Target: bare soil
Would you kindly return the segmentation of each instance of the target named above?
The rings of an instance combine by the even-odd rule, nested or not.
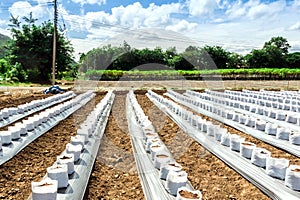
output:
[[[0,166],[0,199],[27,199],[31,192],[31,181],[39,181],[46,175],[46,168],[52,165],[55,161],[57,156],[61,154],[65,148],[66,144],[70,142],[70,137],[76,134],[76,132],[79,126],[86,118],[89,113],[93,110],[95,105],[103,98],[104,94],[98,94],[94,99],[49,131],[34,141],[13,158],[7,162]],[[35,97],[26,97],[28,101],[35,99]]]
[[[122,94],[117,94],[113,105],[112,110],[103,138],[102,137],[100,148],[93,172],[90,178],[88,191],[86,195],[88,199],[116,199],[120,200],[135,199],[145,199],[137,172],[130,140],[130,136],[128,131],[125,107],[126,95]]]
[[[143,110],[157,128],[157,124],[156,122],[158,118],[164,119],[164,127],[157,129],[158,133],[169,149],[178,163],[182,165],[184,170],[188,173],[188,178],[194,188],[201,191],[203,195],[203,199],[270,199],[257,188],[228,166],[219,159],[204,149],[201,145],[196,142],[185,133],[169,118],[162,112],[155,108],[150,100],[145,95],[137,95],[138,102],[142,105]],[[156,112],[156,116],[154,119],[151,113]]]

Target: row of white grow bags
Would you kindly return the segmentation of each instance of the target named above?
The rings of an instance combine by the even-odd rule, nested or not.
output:
[[[130,91],[127,96],[127,109],[132,111],[128,117],[133,147],[135,151],[135,157],[146,199],[173,199],[175,195],[177,200],[181,200],[186,199],[186,195],[193,195],[195,200],[203,198],[201,192],[193,189],[191,185],[188,182],[187,174],[177,162],[174,159],[166,146],[161,140],[152,123],[144,113],[141,107],[138,103],[133,91]],[[131,126],[134,120],[136,127]],[[170,194],[166,194],[165,190],[169,193]],[[143,174],[147,177],[142,177]],[[139,135],[136,134],[140,131]]]
[[[251,105],[243,104],[239,103],[239,107],[233,107],[231,111],[226,112],[226,113],[222,115],[228,119],[231,119],[235,121],[240,121],[240,123],[245,124],[258,130],[263,131],[270,135],[275,135],[277,139],[281,139],[290,141],[290,143],[296,145],[300,145],[300,139],[299,126],[293,123],[300,123],[300,115],[289,112],[283,112],[275,109],[273,110],[257,106],[252,107]],[[192,91],[187,91],[186,93],[188,97],[192,98],[198,94]],[[231,103],[227,105],[214,101],[214,103],[221,104],[219,105],[225,107],[229,109],[228,106],[231,107],[237,104]],[[194,98],[193,104],[202,107],[202,104]],[[189,99],[184,101],[190,101]]]
[[[55,106],[39,113],[33,116],[23,120],[13,125],[8,127],[8,131],[0,131],[0,146],[1,144],[0,153],[0,166],[14,156],[29,144],[37,138],[55,126],[61,121],[67,117],[85,104],[93,98],[94,94],[89,91],[76,97],[75,98]]]
[[[300,99],[300,93],[291,91],[263,91],[265,90],[257,91],[253,91],[247,90],[237,91],[225,90],[224,93],[227,94],[232,94],[237,96],[252,97],[254,98],[267,100],[277,102],[283,103],[283,102],[287,103],[291,101],[295,101],[296,99],[297,103]]]
[[[72,91],[67,91],[69,92],[59,94],[45,98],[45,99],[38,100],[34,100],[28,103],[23,104],[16,107],[4,108],[0,111],[0,128],[8,125],[18,120],[36,112],[42,110],[55,104],[60,103],[69,99],[75,96],[74,92]]]
[[[101,139],[105,130],[112,104],[114,100],[114,93],[109,90],[105,97],[101,101],[87,117],[85,121],[81,124],[76,136],[71,136],[70,143],[66,144],[66,149],[58,156],[56,161],[52,166],[48,167],[46,176],[39,182],[31,182],[32,189],[32,193],[29,199],[38,200],[45,199],[49,200],[62,199],[78,200],[83,199],[93,165],[97,156],[97,154]]]
[[[269,101],[270,100],[256,99],[251,97],[247,97],[235,96],[231,94],[207,90],[206,89],[206,93],[200,93],[196,94],[192,92],[191,91],[192,95],[197,96],[202,99],[209,100],[228,105],[238,108],[241,107],[248,110],[251,108],[252,109],[256,109],[257,107],[262,108],[266,110],[276,110],[281,113],[293,116],[293,115],[297,116],[297,115],[300,110],[300,105],[295,101],[281,103],[277,102]],[[259,114],[263,114],[262,110],[261,112],[260,110]],[[291,123],[297,123],[292,121],[291,121]]]
[[[294,125],[298,120],[300,124],[300,115],[295,113],[287,112],[283,112],[279,110],[273,109],[268,109],[258,106],[252,106],[248,104],[242,104],[238,103],[239,106],[234,106],[237,104],[229,102],[229,104],[220,103],[220,101],[214,101],[215,104],[220,104],[219,106],[229,109],[228,106],[235,109],[229,113],[232,115],[241,115],[242,119],[245,118],[251,118],[255,121],[262,125],[263,129],[259,128],[258,130],[266,131],[269,135],[275,135],[279,139],[290,140],[291,144],[300,145],[300,141],[298,137],[299,125]],[[191,91],[187,91],[186,94],[188,97],[193,98],[193,104],[201,107],[202,104],[199,101],[198,104],[196,99],[192,97],[199,97],[199,93]],[[232,116],[237,120],[238,120],[239,116]],[[278,129],[278,131],[269,130],[269,128],[274,129]],[[267,126],[266,129],[263,127]],[[226,118],[229,119],[229,117]]]
[[[251,156],[252,151],[262,154],[258,157],[264,156],[270,159],[270,152],[262,150],[258,147],[255,151],[256,145],[248,142],[244,142],[245,138],[243,138],[237,135],[229,135],[221,129],[222,131],[217,132],[220,128],[220,127],[211,123],[209,125],[211,126],[204,127],[204,125],[198,122],[198,126],[201,131],[206,132],[210,136],[215,137],[217,141],[221,142],[221,144],[226,146],[230,146],[231,150],[240,151],[243,156],[247,158],[251,158],[251,162],[261,167],[266,167],[267,173],[270,172],[269,168],[274,168],[273,166],[269,167],[265,164],[267,159],[267,163],[274,162],[276,163],[282,161],[285,167],[280,171],[279,169],[275,169],[279,174],[276,178],[284,179],[286,169],[288,165],[288,160],[284,159],[279,159],[275,161],[272,157],[269,162],[268,159],[264,158],[264,163],[256,163],[256,161],[263,162],[255,157]],[[250,127],[250,128],[255,127],[259,127],[254,122],[262,122],[254,119],[248,116],[244,116],[243,121],[241,114],[236,114],[240,117],[236,118],[240,123]],[[219,113],[221,115],[228,116],[226,111],[222,114],[221,107],[217,108],[215,115]],[[167,91],[174,96],[180,96],[182,95],[173,91]],[[270,126],[269,128],[267,123],[266,130],[270,131]],[[300,190],[300,183],[297,189]],[[190,107],[190,103],[185,104]],[[268,131],[267,134],[271,134]],[[260,123],[260,128],[262,124]],[[299,150],[300,152],[300,147]]]
[[[255,119],[254,117],[242,114],[229,109],[224,109],[224,107],[216,104],[213,105],[211,102],[203,100],[192,100],[187,97],[172,91],[170,91],[166,94],[171,96],[169,98],[174,98],[181,103],[200,113],[208,116],[223,123],[233,127],[243,132],[261,140],[279,148],[283,149],[292,154],[299,157],[300,155],[300,148],[297,144],[298,140],[298,134],[294,132],[287,132],[286,129],[280,127],[280,128],[274,130],[274,125],[271,123],[267,123],[264,121],[259,119]],[[189,99],[190,103],[184,100]],[[286,140],[287,136],[289,141]]]
[[[248,103],[256,104],[261,106],[265,106],[270,108],[274,108],[287,111],[299,112],[300,110],[300,101],[296,99],[289,99],[282,97],[278,97],[258,98],[251,96],[243,95],[245,96],[240,96],[234,93],[232,94],[227,91],[225,91],[221,97],[225,97],[230,99]],[[209,94],[214,95],[216,95],[221,92],[210,91],[205,91]]]
[[[300,175],[298,171],[300,166],[288,166],[289,160],[272,158],[270,152],[264,149],[257,148],[255,144],[246,141],[238,135],[228,133],[227,130],[211,123],[192,113],[183,108],[174,102],[166,99],[159,95],[151,91],[148,91],[149,97],[159,108],[165,112],[192,137],[208,150],[230,166],[263,191],[269,196],[274,199],[297,199],[300,197],[300,193],[294,190],[300,190]],[[284,181],[280,179],[286,179]]]

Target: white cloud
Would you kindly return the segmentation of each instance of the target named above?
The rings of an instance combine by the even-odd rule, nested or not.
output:
[[[195,16],[197,17],[207,15],[212,15],[214,11],[218,6],[218,2],[215,0],[190,0],[189,5],[189,13],[191,16]]]
[[[296,30],[300,30],[300,22],[298,22],[294,24],[288,28],[288,30],[292,30],[292,31]]]
[[[294,0],[294,6],[300,6],[300,0]]]
[[[179,32],[183,33],[181,32],[191,31],[197,27],[199,25],[196,23],[189,23],[188,21],[184,20],[180,20],[179,22],[173,25],[170,25],[166,27],[166,30],[170,30],[175,32]]]
[[[272,17],[279,14],[280,12],[284,10],[286,6],[286,2],[281,0],[282,1],[276,1],[269,4],[266,4],[262,3],[258,5],[251,7],[247,15],[250,19],[254,20],[256,19]]]
[[[243,4],[241,0],[239,0],[239,1],[230,6],[226,11],[225,14],[228,15],[229,18],[232,19],[238,18],[244,16],[246,13],[246,8]]]
[[[87,4],[98,4],[99,5],[106,4],[106,0],[71,0],[75,3],[78,3],[82,5]]]
[[[33,6],[28,2],[26,1],[19,1],[14,3],[13,2],[12,6],[8,9],[11,14],[16,17],[18,16],[22,17],[25,16],[29,16],[29,13],[32,12],[33,18],[35,18],[40,19],[45,17],[49,17],[50,13],[50,11],[47,6],[38,4],[39,5]]]

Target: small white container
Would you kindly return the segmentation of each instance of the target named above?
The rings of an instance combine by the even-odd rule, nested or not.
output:
[[[74,173],[75,169],[74,171],[74,154],[63,154],[65,155],[57,156],[57,164],[67,164],[68,172],[68,174],[70,174]]]
[[[153,144],[161,145],[162,143],[160,139],[159,138],[155,138],[153,139],[149,139],[145,145],[145,149],[147,153],[150,153],[150,146]]]
[[[246,118],[245,125],[252,128],[255,127],[255,119],[252,117],[249,116]]]
[[[275,124],[270,123],[266,123],[265,132],[266,133],[269,135],[276,135],[277,131],[277,127],[279,127]]]
[[[12,141],[12,137],[10,132],[8,131],[0,131],[0,138],[1,136],[2,145],[7,145],[11,143]]]
[[[80,158],[82,147],[81,145],[75,145],[68,143],[66,146],[66,153],[69,154],[74,154],[74,162],[78,161]]]
[[[198,190],[191,190],[186,187],[180,187],[179,189],[178,187],[176,198],[175,200],[201,200],[202,198],[202,193]]]
[[[144,138],[144,140],[145,144],[146,144],[148,140],[155,139],[159,137],[158,134],[159,133],[153,132],[146,132]]]
[[[240,154],[244,157],[250,159],[251,159],[253,150],[256,148],[256,144],[249,142],[242,142],[240,145]]]
[[[243,114],[244,115],[240,115],[239,120],[240,125],[241,124],[245,124],[247,117],[247,116]]]
[[[276,113],[276,119],[280,121],[284,121],[286,119],[287,115],[284,113],[286,112],[278,111]]]
[[[166,189],[171,195],[175,195],[177,194],[177,190],[181,187],[182,187],[186,186],[187,182],[187,173],[184,171],[178,171],[180,172],[173,171],[169,171],[168,175],[166,179]]]
[[[270,176],[283,180],[285,177],[287,167],[288,169],[289,164],[289,160],[288,160],[284,158],[277,158],[267,157],[266,160],[266,173]]]
[[[255,127],[256,129],[261,131],[265,131],[266,123],[265,121],[257,119],[255,122]]]
[[[89,140],[88,132],[82,129],[78,129],[77,131],[77,135],[82,136],[84,139],[84,143],[87,143]]]
[[[1,114],[3,119],[5,119],[9,118],[9,110],[8,110],[4,108],[4,109],[1,110]]]
[[[300,132],[296,131],[291,131],[289,137],[289,141],[291,144],[300,145]]]
[[[207,135],[210,136],[214,137],[215,133],[215,131],[219,126],[212,124],[208,125],[207,126]]]
[[[282,127],[278,127],[277,129],[276,138],[278,139],[285,140],[289,140],[290,130],[286,129],[288,128]]]
[[[223,133],[224,134],[227,134],[227,130],[228,129],[224,128],[219,127],[219,128],[215,130],[215,135],[214,136],[216,140],[220,142],[222,138]]]
[[[10,126],[9,125],[8,130],[11,134],[11,136],[12,140],[16,140],[20,138],[21,129],[18,127],[14,126]]]
[[[160,169],[161,166],[167,164],[165,163],[169,163],[171,159],[171,158],[168,152],[159,152],[155,155],[154,162],[154,167],[158,169]]]
[[[23,120],[22,122],[25,126],[27,131],[29,132],[34,130],[34,122],[33,122],[29,120]]]
[[[57,180],[53,180],[49,178],[47,178],[39,182],[31,182],[32,198],[32,200],[56,200],[57,198],[57,194],[58,182]]]
[[[231,134],[227,132],[228,133],[223,133],[221,137],[221,142],[220,143],[225,146],[228,146],[229,148],[230,144],[230,138]]]
[[[232,119],[234,121],[239,122],[240,115],[241,114],[235,113]]]
[[[80,125],[80,129],[82,129],[86,131],[87,131],[88,135],[88,137],[91,137],[92,133],[92,128],[90,124],[88,124],[84,123]]]
[[[47,168],[47,175],[50,179],[57,180],[58,182],[57,188],[66,188],[68,185],[68,168],[67,164],[55,164],[52,166]]]
[[[74,135],[76,136],[71,136],[70,143],[74,145],[81,145],[83,150],[84,148],[85,140],[85,136],[83,135]]]
[[[240,143],[245,141],[245,138],[242,137],[236,134],[232,134],[230,137],[230,149],[234,151],[238,151],[239,153],[240,149]]]
[[[27,132],[26,125],[20,122],[18,122],[13,126],[20,128],[20,135],[23,136],[27,134]]]
[[[160,179],[165,180],[166,180],[167,177],[169,172],[171,171],[175,171],[178,172],[182,170],[182,166],[177,163],[173,161],[169,163],[163,163],[161,166],[159,173]]]
[[[154,144],[150,145],[150,152],[152,160],[154,160],[157,153],[166,151],[165,146],[162,144],[152,143]]]
[[[287,116],[286,121],[290,123],[296,124],[297,122],[297,115],[292,113],[288,115]]]
[[[261,107],[257,107],[256,112],[254,113],[261,115],[265,114],[264,113],[264,109]]]
[[[285,185],[293,190],[300,191],[300,166],[295,165],[291,165],[287,168],[285,178]]]

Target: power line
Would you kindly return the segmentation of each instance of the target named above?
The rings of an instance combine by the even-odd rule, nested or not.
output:
[[[188,39],[185,39],[179,36],[174,36],[174,35],[170,38],[171,37],[166,37],[160,36],[150,33],[145,30],[139,29],[132,29],[129,27],[124,26],[120,25],[107,24],[87,19],[81,18],[83,17],[76,16],[77,19],[68,19],[64,20],[73,23],[80,23],[79,20],[85,21],[86,22],[90,22],[94,24],[92,25],[98,26],[102,28],[118,28],[122,30],[129,31],[135,31],[135,33],[143,34],[147,34],[153,37],[153,39],[157,39],[174,42],[174,41],[186,43],[191,43],[193,42],[205,44],[209,43],[217,45],[229,46],[238,45],[236,44],[231,43],[226,43],[215,41],[205,40],[207,41],[197,39],[197,38],[190,37],[184,36]],[[244,45],[238,44],[239,47],[250,48],[257,48],[257,46],[249,45]],[[118,33],[123,33],[122,31],[118,30],[113,30],[109,29],[110,31]],[[61,13],[59,13],[63,15],[65,14]]]

